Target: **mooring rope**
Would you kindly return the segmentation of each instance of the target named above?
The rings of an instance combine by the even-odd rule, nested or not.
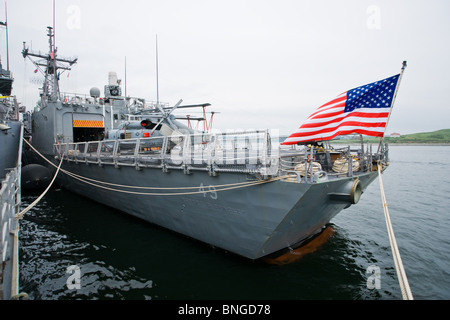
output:
[[[15,217],[16,220],[22,219],[25,213],[26,213],[40,201],[51,187],[55,180],[57,176],[59,171],[62,164],[62,158],[61,160],[58,167],[57,166],[57,170],[51,182],[41,195],[26,208],[19,213],[16,214]]]
[[[381,164],[379,161],[378,165],[379,181],[382,200],[383,207],[384,211],[391,248],[400,286],[403,298],[403,300],[413,300],[413,298],[406,275],[398,248],[394,233],[391,222],[388,210],[382,181],[381,172]]]
[[[263,180],[242,182],[230,184],[204,186],[205,190],[194,191],[190,192],[180,192],[162,193],[140,192],[117,189],[105,186],[106,185],[131,189],[136,188],[141,189],[164,190],[196,189],[202,188],[198,186],[190,187],[177,187],[173,188],[153,187],[145,187],[125,185],[115,184],[96,180],[81,176],[63,169],[61,171],[75,179],[95,187],[117,192],[140,195],[157,195],[161,196],[184,195],[201,194],[210,193],[229,190],[263,184],[283,179],[287,177],[287,175]],[[26,140],[25,141],[36,153],[53,166],[56,167],[56,165],[45,157]],[[61,161],[64,159],[61,155]],[[104,185],[98,185],[103,183]]]
[[[186,192],[159,193],[143,192],[130,191],[118,189],[113,188],[104,186],[90,182],[75,176],[69,172],[64,172],[74,178],[87,184],[100,188],[112,191],[118,192],[138,195],[167,196],[186,195],[201,194],[210,193],[229,190],[247,187],[266,183],[276,181],[281,179],[286,178],[285,176],[263,180],[257,181],[253,181],[243,185],[242,184],[230,187],[225,187],[217,189],[213,186],[204,186],[205,190],[194,191]],[[197,189],[202,188],[197,186],[198,187],[192,187]]]

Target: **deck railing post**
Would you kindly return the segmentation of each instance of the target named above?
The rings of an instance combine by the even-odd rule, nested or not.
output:
[[[348,145],[348,177],[354,176],[353,175],[353,157],[352,157],[350,145]]]

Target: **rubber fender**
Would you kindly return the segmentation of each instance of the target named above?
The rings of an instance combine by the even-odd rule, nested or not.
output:
[[[37,164],[28,164],[22,168],[21,173],[21,188],[25,190],[29,190],[46,188],[50,183],[53,177],[50,171],[47,167]]]

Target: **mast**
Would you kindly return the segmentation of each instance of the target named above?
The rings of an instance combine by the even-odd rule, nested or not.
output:
[[[44,95],[52,98],[52,100],[58,100],[60,96],[59,85],[57,72],[56,57],[56,49],[54,41],[54,27],[48,27],[49,47],[49,57],[46,72],[46,76],[44,86]]]
[[[55,43],[55,0],[53,0],[53,31],[54,45]]]
[[[7,5],[5,1],[5,18],[6,36],[6,40],[7,62],[7,71],[9,71],[9,39],[8,34],[7,17]]]
[[[49,54],[43,54],[40,52],[34,52],[29,50],[26,46],[25,42],[23,42],[23,47],[22,54],[24,58],[28,57],[32,62],[41,72],[44,76],[43,95],[43,101],[49,101],[54,102],[60,100],[59,77],[61,73],[67,70],[71,70],[71,66],[77,62],[77,58],[71,59],[57,57],[57,48],[55,47],[54,36],[54,28],[49,26],[48,28],[49,46]],[[31,57],[37,58],[41,60],[34,61]],[[44,70],[39,67],[44,67]],[[57,71],[62,69],[62,72]]]
[[[8,34],[7,17],[7,5],[5,1],[5,22],[0,21],[0,25],[3,26],[5,26],[6,32],[6,47],[7,65],[7,69],[5,70],[9,71],[9,45]]]

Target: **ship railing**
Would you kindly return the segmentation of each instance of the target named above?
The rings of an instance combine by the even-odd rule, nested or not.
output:
[[[172,169],[184,170],[187,174],[194,170],[207,170],[212,176],[219,172],[235,172],[258,173],[264,176],[278,174],[278,146],[272,147],[268,131],[259,131],[215,134],[178,135],[143,138],[108,140],[73,143],[61,143],[55,145],[57,153],[69,161],[80,162],[88,164],[124,166],[134,166],[138,169],[149,167],[161,168],[165,171]]]
[[[165,108],[169,107],[169,103],[165,102],[159,102],[142,98],[129,96],[125,97],[122,96],[117,98],[127,101],[127,105],[130,109],[130,112],[136,113],[157,108],[157,104],[161,107]],[[65,92],[61,92],[60,97],[61,101],[66,104],[73,104],[77,105],[86,104],[90,104],[92,105],[99,104],[101,105],[105,103],[105,99],[101,98],[98,99],[86,94],[73,93]]]
[[[335,178],[356,176],[363,173],[377,170],[377,166],[380,162],[384,167],[389,163],[388,153],[388,145],[385,143],[380,143],[377,151],[373,153],[372,144],[351,145],[343,146],[336,148],[332,148],[328,142],[325,146],[310,146],[312,145],[282,147],[280,151],[280,172],[286,174],[291,178],[287,179],[294,182],[313,182],[322,181]]]
[[[18,293],[18,236],[19,226],[15,216],[20,211],[20,181],[21,177],[20,170],[20,166],[8,172],[2,181],[0,191],[0,209],[1,213],[0,220],[0,255],[1,259],[0,270],[0,299],[8,299]]]
[[[86,94],[70,93],[65,92],[61,92],[60,97],[60,98],[63,103],[72,104],[80,104],[78,105],[85,104],[96,104],[96,99]]]
[[[21,198],[21,180],[22,148],[23,126],[22,126],[19,139],[20,143],[17,156],[16,166],[8,170],[5,176],[1,178],[0,193],[0,209],[1,213],[0,218],[0,254],[1,258],[0,271],[0,297],[5,298],[13,297],[18,294],[18,281],[19,277],[18,272],[19,257],[18,246],[18,239],[19,225],[16,216],[20,212]]]
[[[379,163],[385,166],[389,163],[388,154],[388,144],[380,143],[377,151],[373,152],[371,144],[358,146],[350,145],[333,148],[329,145],[322,147],[308,146],[289,148],[279,148],[278,144],[273,144],[267,131],[253,131],[251,132],[241,132],[214,134],[178,135],[144,138],[93,141],[76,143],[57,144],[57,153],[63,155],[67,160],[89,164],[124,166],[134,166],[138,169],[149,167],[161,168],[165,171],[172,169],[184,170],[186,174],[193,170],[207,170],[212,176],[219,172],[243,172],[265,176],[270,175],[288,175],[291,182],[316,182],[335,178],[356,176],[362,173],[376,170]]]
[[[1,253],[2,264],[13,257],[10,256],[12,245],[14,244],[8,241],[10,233],[16,231],[16,225],[15,214],[18,212],[20,203],[20,168],[15,168],[9,171],[1,182],[0,197],[0,207],[1,215],[0,219],[1,223],[0,235],[1,241],[0,251]]]

